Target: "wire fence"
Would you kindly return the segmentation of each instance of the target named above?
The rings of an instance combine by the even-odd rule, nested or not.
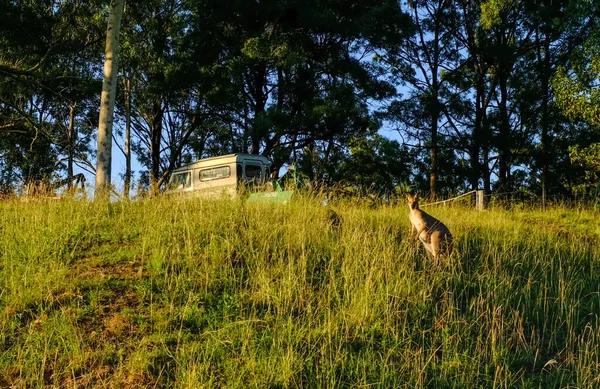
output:
[[[498,207],[509,208],[513,207],[530,208],[539,208],[543,209],[547,207],[556,207],[586,209],[600,209],[600,197],[594,193],[570,194],[556,194],[543,196],[539,194],[523,191],[514,191],[510,192],[485,194],[485,198],[486,206],[491,207]]]
[[[600,210],[600,190],[595,193],[571,194],[562,194],[548,195],[543,197],[538,194],[526,191],[515,191],[491,193],[485,193],[480,190],[473,190],[468,192],[446,199],[419,205],[422,207],[435,206],[448,206],[456,204],[475,206],[479,209],[499,208],[506,209],[517,208],[526,209],[530,209],[534,208],[543,209],[547,207],[559,207],[577,209],[595,209]]]
[[[430,203],[422,204],[421,203],[420,207],[423,207],[435,205],[441,205],[445,206],[450,204],[457,200],[462,199],[464,200],[467,199],[470,201],[475,201],[476,193],[477,193],[476,189],[471,191],[463,194],[447,199]]]

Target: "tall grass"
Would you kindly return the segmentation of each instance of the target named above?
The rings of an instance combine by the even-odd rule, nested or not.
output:
[[[326,207],[314,200],[298,198],[287,206],[247,204],[237,201],[216,201],[159,199],[128,203],[90,203],[84,202],[26,203],[11,201],[0,203],[0,387],[55,387],[297,388],[378,387],[403,388],[600,388],[600,295],[598,242],[600,235],[596,213],[557,208],[546,212],[492,210],[481,213],[465,208],[432,208],[427,211],[444,221],[456,237],[454,256],[438,264],[428,260],[422,247],[410,237],[407,206],[375,208],[342,204]]]

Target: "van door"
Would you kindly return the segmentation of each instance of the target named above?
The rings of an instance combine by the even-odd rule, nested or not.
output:
[[[243,175],[245,181],[254,185],[262,185],[265,180],[265,168],[264,164],[260,161],[256,160],[245,160],[243,166],[244,170]]]

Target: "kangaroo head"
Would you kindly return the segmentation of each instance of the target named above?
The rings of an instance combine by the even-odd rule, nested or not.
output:
[[[418,202],[418,193],[417,193],[414,195],[407,194],[407,198],[409,207],[409,209],[413,210],[414,209],[419,209]]]

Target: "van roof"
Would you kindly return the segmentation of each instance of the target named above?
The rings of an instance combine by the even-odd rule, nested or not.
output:
[[[267,163],[269,162],[267,158],[261,155],[244,153],[234,153],[230,154],[224,155],[219,156],[204,158],[198,160],[182,166],[178,168],[173,170],[173,172],[177,172],[183,170],[187,170],[194,167],[194,165],[198,165],[200,163],[205,164],[207,161],[210,165],[210,162],[216,162],[220,159],[229,160],[233,160],[237,161],[239,157],[249,157],[253,158],[260,159]]]

